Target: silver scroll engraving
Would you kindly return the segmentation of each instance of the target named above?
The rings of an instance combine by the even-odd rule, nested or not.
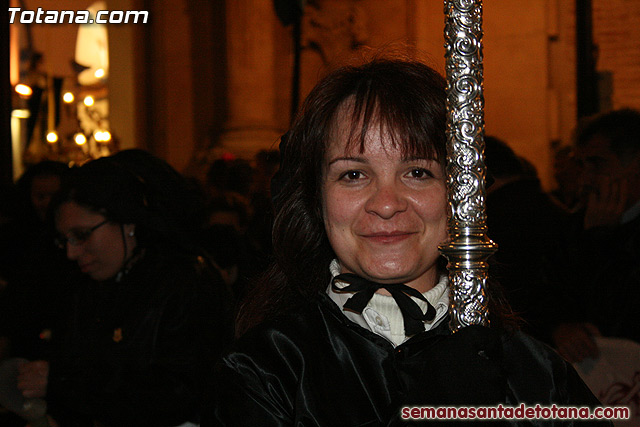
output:
[[[440,247],[441,252],[447,257],[452,298],[450,308],[451,319],[450,326],[454,332],[467,325],[489,325],[486,286],[488,274],[488,259],[498,247],[487,237],[484,150],[484,114],[482,50],[482,0],[445,0],[445,36],[447,91],[447,173],[449,200],[449,241]]]

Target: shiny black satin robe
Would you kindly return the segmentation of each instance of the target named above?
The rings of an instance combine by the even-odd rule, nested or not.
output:
[[[514,407],[520,404],[598,406],[599,402],[580,379],[574,369],[549,348],[520,332],[506,333],[483,327],[468,327],[453,335],[449,332],[446,319],[436,329],[416,335],[395,348],[385,339],[348,320],[328,295],[321,294],[318,301],[295,313],[261,325],[245,334],[217,365],[215,381],[219,386],[215,393],[211,417],[201,425],[258,426],[343,426],[405,425],[399,414],[403,406],[495,405],[500,403]],[[550,421],[499,423],[506,425],[573,425],[572,421]],[[610,425],[607,421],[591,425]]]

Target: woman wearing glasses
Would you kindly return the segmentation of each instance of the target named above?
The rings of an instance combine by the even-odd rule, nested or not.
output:
[[[53,201],[52,212],[58,236],[57,243],[80,268],[73,280],[74,293],[68,330],[54,337],[59,345],[50,360],[32,362],[22,366],[18,384],[25,397],[42,397],[46,399],[50,416],[62,425],[144,426],[179,425],[189,422],[198,422],[204,363],[213,357],[228,340],[227,302],[220,277],[188,237],[195,230],[196,218],[178,218],[176,211],[196,212],[197,205],[187,183],[165,163],[142,151],[126,151],[109,158],[95,160],[75,170],[57,198]]]

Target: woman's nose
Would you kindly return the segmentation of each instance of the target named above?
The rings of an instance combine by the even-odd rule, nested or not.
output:
[[[407,209],[407,201],[406,197],[402,192],[399,184],[395,183],[378,183],[365,204],[365,210],[369,213],[374,214],[384,219],[388,219],[394,216],[394,215]]]

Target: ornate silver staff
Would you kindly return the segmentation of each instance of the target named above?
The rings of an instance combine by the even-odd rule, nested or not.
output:
[[[488,274],[488,259],[498,248],[487,236],[485,190],[484,139],[482,41],[482,0],[445,0],[445,36],[447,91],[447,166],[449,205],[449,241],[440,247],[441,252],[447,257],[452,299],[450,306],[451,321],[450,326],[454,332],[467,325],[489,325],[485,287]]]

